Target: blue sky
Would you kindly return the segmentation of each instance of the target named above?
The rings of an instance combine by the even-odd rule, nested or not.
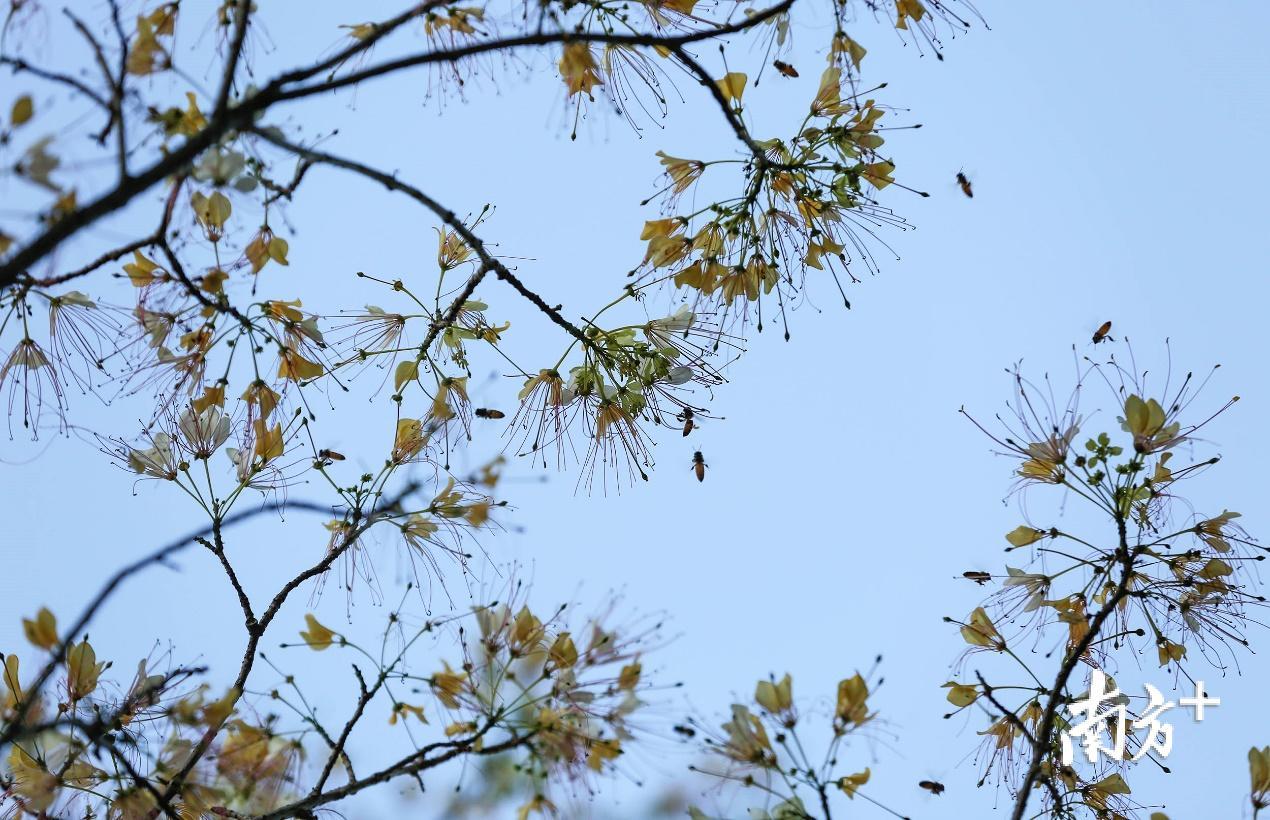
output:
[[[1105,318],[1132,340],[1140,362],[1162,371],[1168,337],[1176,371],[1223,365],[1198,406],[1214,408],[1236,392],[1243,400],[1209,429],[1199,452],[1221,452],[1223,464],[1191,486],[1200,511],[1241,510],[1252,533],[1263,531],[1270,370],[1265,363],[1267,133],[1270,58],[1261,42],[1270,11],[1258,3],[1062,6],[984,1],[978,6],[992,27],[949,42],[943,63],[901,45],[887,26],[862,19],[855,37],[869,47],[864,78],[890,82],[882,97],[924,128],[890,135],[900,181],[933,194],[928,200],[889,190],[886,200],[917,228],[885,237],[901,256],[849,291],[854,309],[840,310],[832,283],[813,284],[810,301],[792,316],[792,340],[756,333],[716,397],[722,421],[708,421],[687,441],[663,435],[652,482],[609,497],[575,494],[573,473],[507,484],[513,530],[485,542],[497,567],[520,562],[543,609],[572,598],[587,606],[618,589],[638,611],[665,611],[673,640],[646,665],[684,684],[690,706],[668,694],[663,708],[672,717],[690,708],[721,719],[732,697],[749,698],[755,679],[791,671],[799,697],[829,699],[837,681],[884,655],[885,684],[874,700],[898,737],[843,756],[874,768],[872,792],[917,818],[987,816],[1006,796],[975,787],[979,721],[944,720],[943,684],[963,645],[941,616],[965,616],[981,592],[957,578],[966,569],[1002,570],[1002,534],[1021,522],[1008,466],[956,409],[988,419],[1010,395],[1009,365],[1067,384],[1073,353]],[[498,205],[482,232],[546,298],[574,316],[606,302],[643,252],[638,229],[654,212],[637,204],[655,189],[657,149],[682,157],[733,152],[726,124],[688,81],[665,124],[638,134],[597,104],[573,140],[549,62],[530,57],[527,68],[472,88],[469,103],[421,106],[419,73],[359,87],[355,98],[298,107],[279,116],[312,135],[340,127],[325,149],[371,156],[461,213]],[[4,445],[0,490],[9,501],[0,592],[0,647],[22,646],[19,618],[46,603],[67,620],[110,571],[199,521],[159,486],[138,485],[75,439]],[[404,201],[333,170],[318,169],[294,209],[291,267],[266,281],[275,298],[304,293],[307,307],[329,310],[388,300],[351,276],[357,270],[430,281],[434,223]],[[1171,775],[1129,779],[1177,819],[1243,816],[1248,746],[1270,744],[1263,656],[1244,655],[1241,676],[1199,669],[1225,704],[1201,725],[1179,720]],[[99,652],[126,669],[157,640],[183,660],[196,655],[226,679],[237,667],[239,636],[215,627],[238,616],[207,557],[190,555],[177,571],[155,570],[112,604],[92,630]],[[273,521],[245,528],[230,545],[258,596],[326,543],[317,521],[298,513],[285,527]],[[768,74],[746,97],[756,137],[781,134],[814,93],[825,28],[814,20],[794,27],[796,81]],[[316,7],[302,19],[269,23],[277,51],[258,55],[261,77],[300,40],[337,43],[341,12]],[[477,295],[508,313],[526,361],[555,357],[559,341],[504,288],[482,286]],[[384,426],[390,409],[341,397],[332,447]],[[583,804],[597,816],[639,816],[645,796],[619,783]],[[351,682],[338,658],[288,656],[287,663],[331,675],[324,697],[334,707]],[[137,412],[76,400],[80,423],[127,433]],[[652,782],[682,773],[683,760],[660,757],[665,744],[631,764]],[[328,593],[316,609],[332,626],[344,627],[345,599]],[[519,382],[497,377],[477,389],[509,406]],[[302,595],[285,609],[279,631],[294,635],[307,608]],[[373,633],[385,613],[361,597],[353,613]],[[705,452],[711,471],[700,485],[688,469],[693,448]],[[948,784],[942,798],[925,797],[913,784],[926,777]],[[967,201],[952,181],[959,168],[973,177],[976,197]],[[756,70],[759,57],[736,45],[728,60]],[[1142,677],[1163,687],[1172,681],[1146,657]],[[133,224],[121,217],[98,232],[101,242]],[[1114,408],[1104,402],[1093,424],[1114,427]],[[382,578],[390,589],[395,561],[385,546]],[[1028,500],[1034,518],[1049,514],[1039,493]],[[1084,405],[1092,411],[1106,395],[1093,389]]]

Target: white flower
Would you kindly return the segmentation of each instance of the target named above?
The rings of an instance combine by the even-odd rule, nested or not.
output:
[[[225,450],[228,457],[233,464],[235,469],[235,474],[240,483],[248,483],[254,473],[253,466],[253,460],[249,454],[237,448],[230,447]]]
[[[196,166],[194,172],[194,177],[201,181],[210,181],[217,186],[226,184],[244,170],[246,162],[244,154],[234,151],[222,152],[215,148],[205,153]]]
[[[214,405],[210,405],[200,413],[196,413],[192,406],[186,409],[179,420],[178,425],[187,446],[194,456],[200,458],[209,458],[228,438],[231,431],[230,418]]]
[[[665,379],[669,384],[676,385],[682,385],[692,380],[694,373],[691,367],[683,366],[676,366],[669,370]]]
[[[695,319],[695,315],[686,305],[682,305],[675,313],[670,316],[648,322],[644,329],[645,338],[657,348],[674,348],[672,339],[676,335],[682,335],[690,329]]]
[[[1007,566],[1009,577],[1004,580],[1003,587],[1022,586],[1029,592],[1029,597],[1023,612],[1029,612],[1034,611],[1040,607],[1044,600],[1044,594],[1048,591],[1051,580],[1048,576],[1041,574],[1026,573],[1019,569]]]
[[[157,478],[176,480],[177,464],[173,450],[171,437],[165,433],[154,434],[152,441],[154,446],[144,450],[131,449],[128,460],[130,466],[135,472]]]

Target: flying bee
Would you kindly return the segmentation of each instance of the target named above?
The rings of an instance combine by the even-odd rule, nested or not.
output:
[[[981,571],[967,571],[963,573],[963,577],[973,581],[980,585],[984,585],[991,579],[991,575],[987,572]]]
[[[346,457],[342,454],[333,450],[324,448],[318,451],[318,457],[315,464],[319,469],[329,465],[336,461],[344,461]]]
[[[478,408],[474,410],[474,415],[479,418],[495,420],[505,418],[505,412],[496,409],[488,408]]]
[[[959,171],[956,175],[956,181],[963,194],[968,198],[973,198],[974,195],[972,186],[970,181],[963,171]]]
[[[1097,344],[1105,340],[1109,340],[1114,341],[1114,339],[1108,335],[1112,326],[1112,322],[1108,320],[1101,325],[1094,333],[1092,339],[1092,344]]]
[[[928,791],[934,795],[940,795],[945,791],[946,787],[941,783],[929,780],[919,781],[918,786]]]
[[[791,65],[780,60],[775,60],[772,65],[779,73],[788,78],[795,78],[799,77],[799,72]]]
[[[695,451],[693,455],[691,467],[695,473],[699,483],[704,481],[707,464],[701,451]]]
[[[682,412],[677,415],[677,419],[683,422],[682,435],[685,437],[689,435],[696,425],[694,419],[694,411],[689,407],[684,407]]]

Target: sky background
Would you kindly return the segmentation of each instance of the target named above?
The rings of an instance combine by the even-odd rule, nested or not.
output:
[[[1270,53],[1263,46],[1270,7],[1246,2],[1070,5],[979,2],[989,26],[948,42],[943,63],[902,44],[887,24],[862,19],[852,34],[869,48],[864,79],[890,82],[882,98],[924,128],[889,135],[901,182],[932,193],[926,200],[891,189],[883,199],[917,228],[885,235],[900,257],[849,290],[853,310],[841,310],[832,283],[818,281],[791,320],[792,340],[756,333],[713,405],[726,421],[708,421],[688,440],[663,434],[651,482],[607,496],[574,493],[576,473],[550,474],[545,484],[521,461],[501,491],[514,505],[480,572],[491,586],[517,562],[540,609],[576,599],[586,611],[617,590],[632,612],[665,612],[671,641],[644,665],[685,686],[658,706],[671,719],[692,711],[720,720],[733,698],[748,700],[759,677],[792,672],[798,698],[827,705],[837,683],[882,654],[885,683],[871,701],[896,735],[852,746],[843,769],[874,768],[870,792],[917,819],[992,816],[1010,803],[1003,792],[977,787],[980,717],[946,719],[942,688],[964,644],[942,616],[965,617],[983,591],[957,578],[968,568],[1002,572],[1002,534],[1023,521],[1006,462],[957,410],[962,405],[983,420],[1005,407],[1013,362],[1065,392],[1094,329],[1106,318],[1133,341],[1139,364],[1163,372],[1170,339],[1175,373],[1223,365],[1196,407],[1207,411],[1237,393],[1243,400],[1207,430],[1195,455],[1222,454],[1222,465],[1189,487],[1197,511],[1241,510],[1252,533],[1264,532],[1269,384],[1265,338]],[[373,158],[460,212],[498,205],[481,232],[546,299],[573,317],[609,301],[644,248],[638,237],[660,169],[653,154],[733,156],[727,123],[687,80],[668,120],[638,134],[597,103],[573,140],[551,61],[526,56],[527,64],[472,85],[469,102],[419,105],[425,75],[414,73],[359,87],[355,95],[281,111],[273,119],[312,135],[340,128],[325,149]],[[196,513],[153,482],[138,485],[76,438],[3,444],[0,488],[8,515],[0,536],[0,648],[24,647],[19,619],[48,604],[66,624],[112,570],[199,524]],[[355,270],[432,284],[433,223],[409,203],[335,170],[317,168],[291,211],[291,267],[268,269],[262,294],[325,311],[390,301],[353,275]],[[1225,704],[1201,724],[1177,718],[1171,776],[1138,772],[1129,781],[1176,820],[1247,816],[1247,747],[1270,743],[1264,656],[1242,654],[1240,674],[1193,666]],[[208,556],[189,553],[176,571],[157,569],[130,583],[90,629],[99,653],[126,671],[158,641],[179,659],[210,663],[217,680],[229,680],[241,652],[236,605]],[[284,525],[267,519],[235,532],[230,549],[257,598],[320,554],[327,536],[316,517],[297,513]],[[815,17],[794,24],[796,81],[767,73],[745,96],[755,136],[783,135],[814,94],[828,31]],[[307,4],[303,17],[265,8],[271,46],[256,53],[259,77],[294,55],[298,43],[339,43],[338,24],[359,22],[335,4]],[[510,335],[528,363],[555,361],[560,340],[495,283],[476,292],[514,321]],[[356,446],[364,430],[390,430],[391,407],[366,403],[364,389],[326,419],[330,447]],[[657,790],[607,783],[579,804],[594,817],[640,817]],[[291,670],[315,670],[330,682],[315,695],[336,710],[353,683],[340,657],[279,652]],[[313,608],[333,629],[374,633],[387,612],[360,594],[352,607],[358,626],[346,626],[344,596],[330,592]],[[687,775],[671,743],[656,742],[629,762],[633,775],[656,783]],[[74,396],[73,412],[83,425],[129,434],[139,413]],[[1082,402],[1090,432],[1115,428],[1115,408],[1096,384]],[[484,377],[478,366],[472,384],[490,406],[510,405],[519,380]],[[283,610],[276,633],[289,639],[301,628],[309,597],[301,593]],[[121,217],[99,227],[93,239],[104,244],[142,224]],[[684,780],[702,807],[736,813],[743,804],[696,796],[708,783]],[[738,41],[728,62],[754,73],[762,56]],[[1033,520],[1055,521],[1051,500],[1036,492],[1027,501]],[[395,557],[381,546],[385,597],[395,602]],[[700,485],[688,468],[693,449],[703,450],[711,470]],[[945,782],[947,794],[928,798],[914,784],[925,777]],[[1149,652],[1141,679],[1171,687]],[[53,24],[44,57],[73,47]],[[953,177],[962,168],[974,181],[973,201],[958,193]],[[206,20],[205,4],[183,3],[183,14]],[[355,745],[370,755],[380,739],[367,732]],[[848,816],[884,816],[857,800]]]

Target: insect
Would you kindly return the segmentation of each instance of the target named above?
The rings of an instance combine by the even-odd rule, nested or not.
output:
[[[684,407],[682,412],[676,417],[683,422],[683,429],[682,434],[684,437],[688,436],[695,427],[694,416],[694,411],[689,407]]]
[[[345,456],[338,452],[326,448],[319,450],[317,459],[314,466],[320,469],[327,466],[336,461],[341,461],[345,460]]]
[[[796,78],[800,76],[798,71],[791,65],[780,60],[775,60],[772,65],[779,73],[788,78]]]
[[[707,464],[701,451],[695,451],[693,455],[691,467],[694,471],[699,482],[703,482],[704,480]]]
[[[973,581],[980,585],[984,585],[991,579],[991,575],[987,572],[981,571],[967,571],[963,573],[963,577]]]
[[[501,419],[505,417],[505,413],[499,410],[490,408],[478,408],[474,410],[474,415],[479,418],[488,419]]]
[[[1114,339],[1108,335],[1112,326],[1112,322],[1108,320],[1101,325],[1094,333],[1092,339],[1092,344],[1097,344],[1108,339],[1114,342]]]
[[[973,198],[974,195],[972,186],[968,177],[960,170],[956,175],[956,181],[962,192],[967,198]]]
[[[934,795],[939,795],[943,793],[946,787],[941,783],[929,780],[923,780],[918,783],[918,787],[925,789]]]

